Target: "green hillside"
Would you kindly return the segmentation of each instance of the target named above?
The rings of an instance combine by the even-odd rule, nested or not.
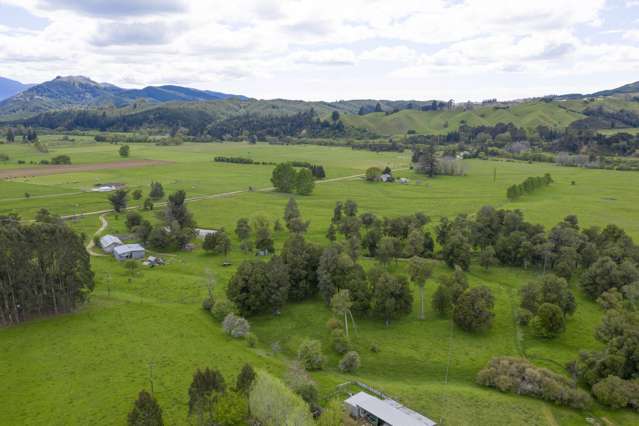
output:
[[[550,127],[566,127],[576,120],[584,118],[584,114],[564,108],[560,103],[552,102],[528,102],[506,107],[481,107],[473,110],[439,111],[427,111],[405,110],[394,114],[374,113],[361,116],[357,115],[344,115],[343,119],[346,124],[356,127],[361,127],[376,133],[384,135],[393,135],[404,134],[410,130],[414,130],[418,133],[433,134],[444,134],[459,127],[463,123],[473,126],[486,125],[494,125],[498,123],[512,123],[519,127],[532,128],[542,125]]]

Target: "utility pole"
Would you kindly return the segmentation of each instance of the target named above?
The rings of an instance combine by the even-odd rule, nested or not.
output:
[[[148,367],[149,365],[149,378],[151,390],[151,394],[154,395],[154,387],[153,370],[153,366],[154,366],[153,362],[149,362]]]

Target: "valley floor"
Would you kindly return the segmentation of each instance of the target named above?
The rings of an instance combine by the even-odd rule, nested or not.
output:
[[[222,267],[223,257],[208,255],[199,249],[189,253],[163,254],[168,265],[144,270],[133,278],[111,256],[91,257],[97,286],[88,303],[75,313],[42,319],[0,330],[0,425],[122,424],[140,388],[153,389],[164,411],[166,424],[188,424],[188,387],[195,368],[218,367],[230,383],[245,361],[283,377],[303,338],[321,339],[328,361],[325,370],[312,374],[325,398],[334,394],[337,385],[354,379],[374,386],[444,425],[584,425],[590,417],[603,424],[638,425],[639,416],[627,410],[610,410],[596,405],[592,412],[581,412],[475,385],[475,375],[494,356],[527,356],[533,363],[559,371],[582,350],[600,347],[593,334],[603,315],[599,307],[576,290],[578,308],[569,320],[566,333],[552,341],[530,336],[514,322],[519,289],[540,272],[498,267],[486,271],[474,263],[468,275],[471,285],[486,284],[496,297],[495,321],[489,332],[467,334],[433,313],[429,303],[438,277],[451,271],[440,263],[426,286],[427,319],[419,321],[417,288],[413,313],[385,328],[382,321],[358,317],[354,344],[362,359],[362,367],[356,375],[341,374],[337,368],[338,356],[331,351],[326,323],[332,314],[320,300],[288,304],[279,316],[262,316],[248,319],[260,342],[255,349],[224,335],[219,324],[200,308],[207,291],[205,269],[211,269],[217,278],[214,293],[221,296],[237,265],[250,256],[241,254],[234,236],[229,268]],[[146,192],[152,180],[162,182],[167,193],[184,188],[193,200],[187,204],[201,227],[234,229],[237,218],[261,216],[281,220],[288,196],[269,191],[248,191],[248,187],[269,189],[272,166],[213,163],[215,155],[250,157],[262,161],[297,160],[323,164],[330,179],[347,178],[319,184],[311,196],[297,198],[303,218],[312,221],[306,238],[327,245],[325,234],[336,201],[356,200],[360,211],[388,217],[422,211],[436,222],[442,217],[474,212],[483,205],[522,210],[527,220],[550,227],[569,214],[577,214],[582,226],[618,224],[637,240],[639,233],[637,217],[639,173],[561,168],[553,165],[468,160],[466,177],[441,177],[430,180],[403,169],[395,174],[409,178],[408,185],[371,183],[355,177],[374,165],[406,169],[410,154],[379,153],[315,146],[279,146],[231,144],[187,144],[175,147],[131,144],[131,159],[172,161],[158,166],[126,169],[103,169],[0,181],[0,215],[15,212],[29,220],[43,207],[63,216],[107,210],[106,195],[87,192],[96,182],[122,182]],[[117,146],[85,143],[51,145],[52,154],[69,154],[76,165],[118,161]],[[507,202],[505,188],[530,176],[539,176],[550,172],[556,183],[514,202]],[[102,225],[98,214],[71,220],[73,228],[90,237]],[[125,234],[124,216],[106,215],[108,233]],[[37,161],[43,154],[11,147],[11,158]],[[275,234],[278,249],[289,234],[283,230]],[[405,261],[390,266],[395,273],[405,273]],[[370,350],[373,343],[382,349],[376,354]],[[275,354],[272,349],[275,343],[282,349]],[[374,263],[370,260],[362,261],[366,268]],[[143,212],[152,221],[154,212]]]

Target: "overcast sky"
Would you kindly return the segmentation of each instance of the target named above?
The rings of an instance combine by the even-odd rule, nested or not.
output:
[[[165,84],[177,84],[262,98],[329,100],[361,98],[478,100],[489,98],[510,99],[541,95],[602,90],[639,80],[639,0],[471,0],[224,0],[0,0],[0,76],[28,83],[47,81],[58,75],[80,75],[126,87]]]

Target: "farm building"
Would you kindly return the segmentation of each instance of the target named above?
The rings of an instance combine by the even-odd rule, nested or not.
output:
[[[122,245],[123,245],[122,241],[117,237],[112,235],[105,235],[100,238],[100,245],[103,250],[104,251],[108,253],[112,253],[115,247]]]
[[[217,230],[205,229],[200,228],[196,228],[195,230],[196,234],[199,239],[203,239],[208,235],[217,233]]]
[[[435,422],[410,409],[391,399],[380,399],[364,392],[359,392],[345,400],[346,407],[353,418],[364,420],[374,426],[436,426]]]
[[[145,255],[145,248],[138,244],[127,244],[118,246],[113,249],[113,254],[116,259],[120,261],[122,260],[135,259],[143,259]]]

